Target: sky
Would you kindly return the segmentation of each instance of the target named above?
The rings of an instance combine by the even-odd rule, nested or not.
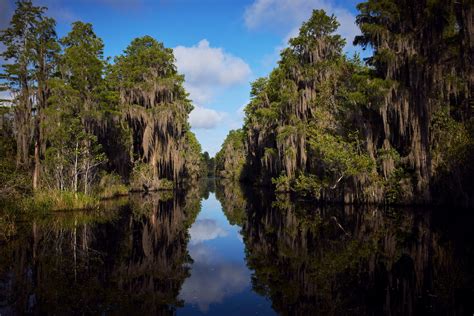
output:
[[[240,128],[243,122],[243,109],[249,100],[250,84],[253,80],[266,75],[277,65],[280,50],[287,46],[288,39],[296,35],[301,24],[310,17],[312,9],[323,9],[337,17],[341,25],[338,32],[348,41],[344,51],[351,56],[356,50],[364,57],[365,52],[352,46],[352,39],[360,32],[355,22],[357,0],[91,0],[33,0],[34,4],[48,7],[47,15],[56,19],[58,35],[62,37],[68,33],[72,22],[79,21],[92,23],[96,34],[103,39],[105,46],[105,56],[111,57],[121,54],[133,38],[149,35],[162,42],[167,47],[173,48],[179,73],[185,74],[185,87],[189,93],[195,108],[190,114],[189,121],[204,151],[208,151],[212,157],[218,151],[229,130]],[[13,0],[0,0],[0,30],[7,26],[15,6]]]

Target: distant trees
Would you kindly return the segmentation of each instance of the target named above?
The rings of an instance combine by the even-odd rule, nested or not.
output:
[[[245,162],[244,139],[244,132],[240,129],[238,130],[231,130],[224,141],[221,150],[217,153],[215,158],[216,172],[216,176],[228,179],[237,180],[241,180],[243,177],[243,170]]]
[[[205,176],[209,177],[211,178],[215,176],[215,167],[216,169],[215,163],[215,159],[213,156],[212,159],[207,151],[203,152],[205,153],[202,153],[201,159],[204,165],[203,171]]]

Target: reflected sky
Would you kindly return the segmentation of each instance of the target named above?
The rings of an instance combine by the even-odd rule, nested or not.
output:
[[[212,240],[221,237],[226,237],[228,233],[222,227],[218,226],[217,221],[212,219],[198,219],[192,226],[189,231],[191,236],[190,243],[193,245],[198,244],[204,241]]]
[[[274,315],[270,302],[252,291],[251,284],[251,271],[246,267],[244,247],[240,233],[240,227],[229,223],[215,195],[211,194],[207,200],[202,201],[202,208],[195,222],[189,230],[191,238],[188,245],[188,250],[193,262],[191,266],[191,276],[185,280],[178,298],[185,301],[185,306],[177,311],[179,315],[201,314],[210,315],[240,315],[245,314]]]

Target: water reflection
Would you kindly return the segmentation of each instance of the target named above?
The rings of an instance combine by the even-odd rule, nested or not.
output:
[[[322,208],[308,203],[296,203],[287,196],[272,196],[252,189],[243,201],[237,197],[233,212],[240,214],[242,207],[246,208],[242,229],[247,253],[247,264],[254,272],[252,280],[254,290],[271,299],[273,308],[281,315],[345,314],[372,315],[390,314],[395,315],[447,314],[460,315],[470,315],[474,310],[473,302],[474,292],[474,232],[472,228],[474,218],[472,214],[443,210],[436,212],[424,209],[406,209],[386,210],[375,207],[364,208],[351,206]],[[221,187],[225,196],[239,196],[242,190],[237,186],[227,184]]]
[[[224,299],[235,295],[244,291],[250,284],[250,272],[243,263],[235,262],[229,262],[224,259],[210,247],[204,244],[199,244],[190,248],[190,254],[194,262],[192,266],[192,273],[190,278],[186,280],[181,291],[180,296],[185,302],[191,305],[196,304],[201,312],[208,313],[210,304],[222,303]]]
[[[200,219],[194,223],[189,231],[191,236],[190,242],[192,245],[200,243],[204,241],[211,240],[216,238],[223,237],[227,236],[227,231],[220,227],[218,225],[216,221],[211,219]]]
[[[219,181],[216,186],[211,182],[193,186],[181,194],[163,193],[143,196],[137,195],[105,203],[98,212],[60,212],[52,216],[37,215],[8,221],[13,235],[8,242],[0,241],[0,315],[43,314],[80,314],[235,315],[259,314],[304,315],[324,314],[333,315],[355,314],[360,315],[409,315],[432,314],[472,315],[474,308],[474,214],[454,210],[394,209],[329,206],[319,207],[310,203],[296,202],[288,196],[276,196],[229,182]]]
[[[251,282],[251,273],[244,260],[244,245],[239,233],[240,227],[231,224],[227,213],[223,214],[221,205],[216,199],[215,194],[209,194],[208,198],[202,202],[202,209],[190,230],[191,239],[188,245],[189,254],[193,261],[190,272],[190,277],[185,280],[179,296],[185,303],[184,308],[178,310],[178,314],[239,315],[258,312],[262,314],[273,314],[269,302],[252,291]]]
[[[91,313],[134,314],[138,313],[164,315],[173,314],[176,308],[184,303],[177,298],[183,282],[189,275],[190,258],[187,251],[188,228],[199,211],[199,192],[189,191],[186,195],[160,194],[145,196],[132,196],[121,205],[114,202],[96,212],[68,212],[18,223],[19,232],[16,238],[0,247],[0,315],[26,314],[76,314]]]

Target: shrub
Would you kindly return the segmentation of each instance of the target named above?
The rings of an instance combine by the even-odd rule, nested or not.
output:
[[[119,196],[127,195],[129,191],[128,187],[122,182],[120,176],[114,173],[106,173],[101,177],[98,188],[98,196],[101,198],[111,198]]]
[[[284,174],[281,174],[281,175],[275,178],[272,178],[272,184],[275,185],[275,191],[278,192],[282,193],[285,192],[290,192],[291,188],[290,178]]]
[[[153,167],[148,164],[140,163],[135,166],[132,172],[130,186],[131,191],[142,191],[147,190],[151,191],[164,190],[173,190],[175,186],[174,182],[168,179],[159,179],[154,177]]]

